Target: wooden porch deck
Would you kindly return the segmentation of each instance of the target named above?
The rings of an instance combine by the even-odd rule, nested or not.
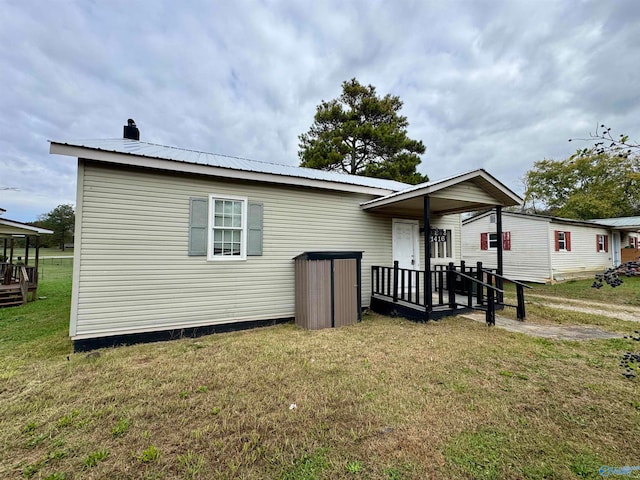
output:
[[[35,266],[16,265],[5,262],[0,263],[0,308],[21,305],[28,301],[29,293],[34,299],[36,294],[38,281],[37,274],[37,270]]]
[[[425,313],[426,309],[423,298],[419,305],[402,300],[393,301],[393,297],[389,297],[385,295],[375,294],[371,296],[370,307],[374,312],[390,316],[401,316],[416,321],[425,321],[426,317]],[[471,308],[465,304],[467,296],[458,294],[456,296],[456,303],[455,308],[437,303],[438,298],[438,294],[435,293],[432,295],[434,303],[429,316],[429,320],[438,320],[445,317],[457,315],[474,311],[486,311],[487,307],[480,304],[476,301]]]

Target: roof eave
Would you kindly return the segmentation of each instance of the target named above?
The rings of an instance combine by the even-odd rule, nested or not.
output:
[[[479,178],[483,179],[489,183],[499,191],[503,197],[502,206],[512,206],[521,205],[524,200],[499,181],[483,169],[479,169],[439,181],[409,188],[403,191],[395,192],[379,199],[375,199],[361,204],[363,210],[378,208],[422,196],[430,195],[459,183]]]
[[[278,184],[316,188],[356,193],[361,193],[379,196],[385,196],[395,191],[384,188],[308,178],[228,168],[187,162],[114,151],[108,151],[87,147],[66,144],[50,140],[50,154],[55,154],[93,160],[114,164],[150,168],[154,169],[228,178],[243,180],[258,181]]]

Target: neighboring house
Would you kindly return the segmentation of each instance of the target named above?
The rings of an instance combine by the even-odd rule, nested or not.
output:
[[[130,340],[155,332],[179,334],[213,326],[243,328],[295,317],[295,290],[294,257],[309,251],[339,251],[362,252],[360,306],[369,307],[371,295],[371,272],[374,265],[391,266],[396,259],[402,267],[431,270],[434,265],[461,261],[460,212],[519,204],[520,198],[482,169],[437,182],[413,186],[397,182],[248,160],[157,145],[126,138],[99,141],[51,142],[51,153],[78,157],[78,171],[74,263],[70,334],[77,349]],[[424,245],[424,237],[438,228],[437,243]],[[429,318],[430,308],[423,308],[425,318]],[[429,230],[420,231],[426,220]]]
[[[613,260],[614,266],[631,261],[636,261],[640,256],[640,247],[639,243],[640,233],[640,215],[633,217],[624,217],[592,220],[593,223],[607,226],[611,232],[612,248]]]
[[[542,283],[565,280],[571,278],[589,276],[621,263],[621,248],[628,243],[637,247],[640,219],[621,225],[620,219],[584,221],[538,215],[508,212],[502,212],[502,239],[498,239],[498,227],[496,213],[486,212],[462,221],[462,257],[469,266],[481,261],[485,267],[496,267],[495,252],[498,242],[502,243],[504,261],[503,268],[505,276],[515,279]]]
[[[0,237],[2,241],[2,252],[0,256],[0,307],[21,305],[27,301],[28,292],[35,299],[37,291],[38,282],[39,236],[43,234],[52,234],[52,231],[5,218],[0,216]],[[15,242],[17,238],[24,239],[24,252],[21,256],[16,253]],[[35,249],[30,249],[31,240],[35,241]],[[0,215],[4,214],[5,210],[0,207]]]

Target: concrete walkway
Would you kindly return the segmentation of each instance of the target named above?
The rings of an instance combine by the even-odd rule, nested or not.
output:
[[[565,325],[544,325],[528,323],[510,319],[496,315],[496,322],[495,327],[518,333],[523,333],[528,335],[537,337],[561,340],[588,340],[599,339],[622,338],[623,335],[615,333],[604,331],[596,327],[587,326]],[[481,323],[485,323],[485,314],[481,313],[473,313],[469,314],[462,314],[461,317],[467,318]]]

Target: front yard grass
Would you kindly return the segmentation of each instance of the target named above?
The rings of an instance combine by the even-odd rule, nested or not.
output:
[[[640,447],[640,403],[637,380],[625,380],[618,364],[623,353],[639,346],[630,339],[569,342],[530,338],[455,317],[425,324],[368,314],[360,324],[333,330],[304,331],[291,324],[240,332],[73,354],[68,337],[70,279],[52,274],[42,282],[40,294],[47,299],[0,312],[0,478],[82,479],[87,478],[207,479],[212,478],[338,479],[507,478],[556,479],[599,478],[599,466],[637,466]]]

